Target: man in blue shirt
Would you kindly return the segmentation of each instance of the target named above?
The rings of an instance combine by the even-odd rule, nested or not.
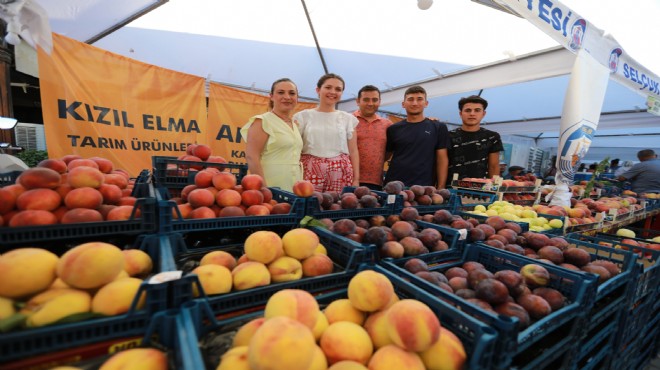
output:
[[[632,190],[638,194],[647,193],[660,193],[660,160],[652,149],[646,149],[638,152],[637,156],[640,162],[629,169],[629,170],[618,176],[618,180],[623,181],[630,181],[632,186]]]

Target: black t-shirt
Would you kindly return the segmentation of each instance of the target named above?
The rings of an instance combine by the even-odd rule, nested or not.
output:
[[[392,158],[385,178],[385,182],[396,180],[402,181],[407,186],[416,185],[435,186],[436,179],[435,168],[436,150],[445,149],[449,146],[449,137],[448,130],[445,124],[427,118],[420,122],[410,123],[404,120],[390,126],[387,130],[387,151],[392,153]]]
[[[449,132],[450,136],[451,144],[448,151],[449,158],[448,183],[451,182],[454,173],[459,173],[459,179],[468,177],[471,178],[484,178],[488,177],[488,155],[492,153],[503,151],[503,147],[500,135],[496,132],[481,128],[477,131],[473,132],[464,131],[461,127]]]

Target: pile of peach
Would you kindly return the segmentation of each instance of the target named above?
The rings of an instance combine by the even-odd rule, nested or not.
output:
[[[460,340],[450,331],[442,327],[438,318],[428,306],[416,300],[408,299],[399,300],[390,281],[383,274],[368,270],[358,273],[350,282],[348,288],[348,299],[340,299],[330,303],[323,312],[312,295],[302,290],[282,290],[273,295],[266,305],[263,318],[254,319],[239,329],[234,338],[232,348],[224,354],[217,370],[307,369],[312,370],[370,369],[374,370],[389,369],[421,370],[426,369],[461,369],[466,359],[466,353]]]
[[[84,159],[76,155],[69,155],[59,159],[47,159],[39,163],[37,167],[29,169],[21,173],[14,184],[0,188],[0,226],[29,226],[107,221],[128,220],[133,212],[136,200],[131,194],[133,185],[128,173],[122,170],[115,169],[111,161],[98,157]],[[140,217],[139,208],[133,217]]]
[[[432,186],[413,185],[406,189],[403,183],[399,181],[390,181],[383,187],[383,191],[389,194],[397,194],[403,196],[404,206],[431,205],[440,205],[450,200],[451,192],[446,189],[438,189]]]
[[[16,314],[26,315],[26,327],[37,327],[47,325],[74,314],[90,312],[106,315],[118,315],[128,311],[142,282],[142,278],[146,277],[152,270],[152,259],[145,253],[136,249],[122,251],[114,245],[101,242],[91,242],[78,245],[65,253],[60,257],[44,249],[36,248],[21,248],[10,251],[0,256],[0,320]],[[137,309],[144,305],[145,297],[141,296]]]
[[[273,199],[271,190],[264,186],[264,182],[261,176],[254,174],[244,176],[238,185],[236,175],[214,168],[208,168],[198,172],[195,176],[194,183],[182,188],[181,196],[172,199],[177,205],[178,210],[184,219],[201,219],[223,217],[250,216],[262,216],[274,214],[290,214],[291,204],[284,202],[280,203]],[[171,213],[175,219],[179,217],[174,208]]]
[[[325,247],[320,243],[317,235],[308,229],[298,228],[286,232],[281,238],[277,233],[270,231],[259,231],[252,233],[244,242],[244,254],[237,261],[230,253],[223,251],[212,251],[203,256],[199,266],[191,272],[197,274],[204,292],[209,295],[227,293],[233,290],[239,291],[279,282],[297,280],[306,277],[318,276],[332,273],[334,266],[333,261],[327,256]]]

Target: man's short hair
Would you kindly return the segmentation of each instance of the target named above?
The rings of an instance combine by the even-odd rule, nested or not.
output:
[[[651,149],[646,149],[639,151],[637,154],[638,159],[640,160],[654,157],[656,156],[655,152]]]
[[[360,99],[363,92],[375,91],[378,92],[379,98],[380,96],[380,91],[377,86],[371,85],[365,85],[359,90],[358,94],[357,99]]]
[[[464,105],[468,103],[473,103],[480,104],[482,105],[484,110],[486,110],[488,105],[488,101],[483,98],[477,95],[472,95],[470,96],[461,98],[458,103],[459,111],[462,111]]]
[[[427,95],[426,90],[421,86],[419,85],[415,85],[417,86],[413,86],[407,89],[404,94],[404,97],[410,94],[415,94],[420,93],[424,94],[425,98]]]
[[[510,168],[509,166],[508,172],[516,171],[520,171],[524,170],[524,168],[520,166],[511,166]]]

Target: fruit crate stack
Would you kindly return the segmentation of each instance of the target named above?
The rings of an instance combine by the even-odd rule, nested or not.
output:
[[[505,180],[498,176],[493,179],[486,179],[470,178],[458,179],[456,176],[452,181],[452,188],[459,189],[467,189],[488,192],[496,194],[496,200],[502,200],[521,205],[532,205],[540,202],[541,188],[541,179],[536,179],[533,175],[529,174],[516,180]]]
[[[401,195],[390,194],[380,191],[369,190],[371,189],[362,186],[360,187],[345,187],[340,194],[328,192],[321,193],[306,198],[305,215],[310,216],[317,219],[326,218],[333,220],[355,218],[360,218],[374,216],[387,216],[399,212],[403,207],[403,199]]]

